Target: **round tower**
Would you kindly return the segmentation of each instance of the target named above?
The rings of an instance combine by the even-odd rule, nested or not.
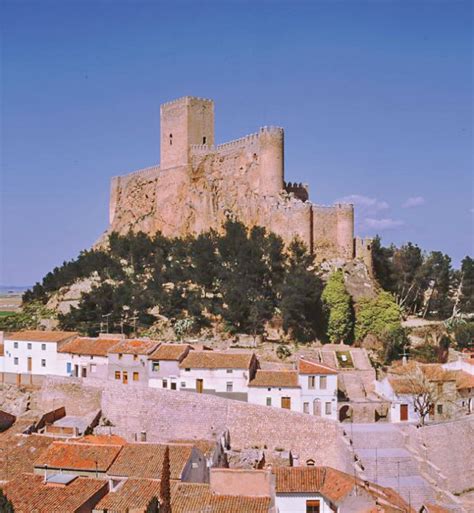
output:
[[[351,204],[335,204],[336,210],[337,225],[336,229],[338,252],[340,258],[351,259],[354,257],[354,206]]]
[[[259,132],[260,152],[260,161],[259,172],[260,176],[259,185],[259,192],[266,196],[277,196],[284,187],[284,129],[277,127],[262,127]]]

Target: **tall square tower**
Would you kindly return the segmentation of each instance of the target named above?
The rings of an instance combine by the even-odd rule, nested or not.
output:
[[[191,145],[214,145],[214,102],[211,100],[187,96],[161,105],[160,111],[161,131],[161,147],[160,166],[161,170],[189,164],[190,158],[189,149]]]

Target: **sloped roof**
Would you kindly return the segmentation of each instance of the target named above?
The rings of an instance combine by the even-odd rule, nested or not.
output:
[[[94,509],[97,510],[105,510],[113,512],[123,512],[131,510],[136,510],[140,509],[144,511],[153,497],[160,498],[160,480],[143,479],[129,478],[114,491],[110,491],[106,496],[101,499]]]
[[[45,468],[68,469],[105,472],[117,457],[121,450],[122,446],[118,445],[105,445],[81,443],[59,442],[53,442],[40,456],[35,462],[34,466],[37,468]]]
[[[137,443],[125,445],[116,459],[107,472],[111,476],[117,476],[153,479],[160,479],[162,471],[164,454],[166,446],[168,445],[169,449],[171,479],[180,480],[185,466],[191,457],[193,446],[189,444],[166,444]]]
[[[120,339],[90,338],[88,337],[77,337],[71,341],[68,342],[61,347],[57,352],[63,353],[67,353],[79,355],[96,356],[107,356],[107,353],[122,340]]]
[[[6,340],[24,341],[37,342],[51,342],[56,343],[63,342],[79,334],[77,332],[59,331],[52,331],[30,330],[25,330],[12,333],[5,337]]]
[[[249,387],[271,387],[294,388],[299,388],[298,375],[298,371],[272,370],[258,370],[253,380],[249,382]]]
[[[159,342],[151,340],[129,339],[131,340],[123,340],[111,348],[108,352],[110,354],[123,354],[144,355],[148,355],[152,353],[156,348],[158,346]]]
[[[125,439],[117,435],[86,435],[76,440],[71,441],[76,442],[92,444],[107,445],[124,445],[127,443]]]
[[[15,511],[22,512],[26,512],[33,511],[39,513],[60,513],[76,511],[101,490],[105,491],[108,485],[107,481],[100,479],[95,479],[87,477],[76,477],[68,484],[64,486],[60,486],[49,484],[45,484],[43,476],[32,474],[22,474],[22,475],[4,485],[3,490],[7,497],[13,504]]]
[[[162,360],[181,361],[186,355],[190,351],[190,346],[187,344],[161,344],[149,357],[150,360],[158,361]]]
[[[254,353],[248,352],[243,352],[239,353],[219,351],[190,351],[184,360],[179,365],[180,368],[191,368],[214,369],[220,368],[225,369],[249,369],[252,361],[255,357]]]
[[[328,366],[305,359],[301,358],[298,365],[300,374],[320,374],[324,375],[331,374],[337,374],[337,370],[334,369]]]
[[[474,375],[472,375],[466,372],[462,371],[455,371],[456,373],[456,386],[458,390],[462,390],[467,389],[474,388]]]

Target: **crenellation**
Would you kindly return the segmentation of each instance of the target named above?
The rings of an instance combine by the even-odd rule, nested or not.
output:
[[[220,231],[228,218],[238,219],[249,227],[260,225],[277,234],[288,244],[297,235],[315,255],[317,261],[336,259],[350,260],[356,257],[368,262],[370,258],[370,243],[360,243],[354,240],[354,206],[350,204],[318,205],[310,201],[308,184],[297,182],[284,182],[284,128],[272,125],[260,127],[257,132],[217,145],[214,141],[214,104],[210,99],[186,96],[161,105],[161,166],[154,166],[112,179],[110,205],[110,225],[108,231],[127,233],[130,229],[150,233],[159,231],[168,236],[182,236],[201,233],[210,229]]]

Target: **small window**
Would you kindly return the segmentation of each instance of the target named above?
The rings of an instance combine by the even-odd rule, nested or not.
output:
[[[327,415],[331,415],[332,411],[332,406],[331,402],[326,402],[325,405],[325,414]]]
[[[226,373],[230,374],[233,373],[233,369],[226,369]]]
[[[133,360],[136,361],[138,359],[138,355],[134,354],[133,356]]]
[[[315,387],[315,376],[309,376],[308,379],[308,388],[310,389],[314,389]]]
[[[168,384],[167,379],[163,379],[162,382],[162,386],[163,388],[167,388],[168,386]]]
[[[121,360],[123,356],[123,354],[121,353],[118,354],[118,359]]]
[[[177,385],[176,382],[171,382],[170,384],[170,388],[171,390],[175,390],[177,389]]]
[[[306,461],[306,466],[314,467],[315,465],[315,460],[311,458]]]
[[[46,344],[42,343],[41,346],[41,350],[46,350]]]
[[[309,404],[308,402],[304,402],[303,407],[303,411],[304,413],[309,414]]]
[[[120,380],[121,379],[121,375],[120,371],[115,371],[115,378],[116,380]]]
[[[14,357],[14,365],[18,365],[19,363],[19,359],[18,357]]]
[[[266,389],[268,390],[267,391],[271,392],[271,387]]]
[[[327,376],[320,376],[320,389],[324,390],[325,389],[327,388]]]
[[[437,414],[440,414],[440,416],[443,412],[443,406],[442,404],[438,404],[437,407]]]
[[[307,500],[306,503],[306,513],[320,513],[320,501],[318,500]]]
[[[266,404],[267,406],[271,406],[272,404],[272,399],[271,397],[267,397],[266,400]]]
[[[231,382],[227,382],[226,385],[226,391],[228,392],[232,392],[233,390],[233,383]]]
[[[30,343],[27,344],[27,349],[30,350],[32,349],[32,344]]]
[[[206,143],[206,138],[204,135],[202,142],[203,145],[207,144]]]
[[[139,373],[137,372],[133,372],[133,381],[139,381]]]
[[[156,361],[152,362],[152,369],[154,372],[158,372],[160,369],[160,363]]]
[[[18,347],[18,342],[14,342],[14,348],[17,349]]]
[[[181,388],[185,388],[186,387],[186,383],[185,382],[181,382],[180,386],[181,384]]]
[[[190,372],[191,369],[189,368],[185,368],[185,372]]]
[[[169,136],[169,145],[172,146],[173,142],[173,136],[171,133]]]
[[[93,360],[94,358],[94,356],[90,356],[90,360]]]
[[[46,367],[46,360],[44,359],[41,360],[41,365],[42,367]]]

